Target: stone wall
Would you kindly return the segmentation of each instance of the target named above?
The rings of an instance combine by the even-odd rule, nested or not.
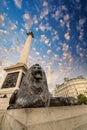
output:
[[[20,109],[8,110],[4,111],[0,111],[0,130],[87,130],[87,106],[83,105],[79,106],[71,106],[57,107],[39,108],[34,108]]]

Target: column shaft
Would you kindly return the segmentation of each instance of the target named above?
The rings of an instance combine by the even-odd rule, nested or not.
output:
[[[29,51],[30,51],[30,46],[32,38],[32,35],[28,35],[26,42],[20,56],[19,63],[27,64]]]

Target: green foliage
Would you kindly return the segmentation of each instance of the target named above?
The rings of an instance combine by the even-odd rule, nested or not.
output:
[[[83,104],[87,104],[87,97],[83,94],[79,94],[77,97],[80,103]]]

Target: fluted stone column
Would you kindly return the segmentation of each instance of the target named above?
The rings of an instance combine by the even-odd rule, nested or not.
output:
[[[27,33],[28,37],[27,36],[26,42],[20,56],[18,63],[22,63],[27,65],[28,57],[28,53],[29,55],[31,41],[34,36],[32,32]]]

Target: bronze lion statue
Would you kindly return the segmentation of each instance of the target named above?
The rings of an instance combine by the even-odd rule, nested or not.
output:
[[[15,108],[23,108],[34,107],[38,107],[49,106],[50,100],[50,92],[49,94],[48,88],[46,76],[44,71],[39,64],[36,64],[34,65],[30,68],[29,69],[25,75],[21,83],[19,90],[15,90],[11,97],[9,102],[9,106],[8,109]]]

